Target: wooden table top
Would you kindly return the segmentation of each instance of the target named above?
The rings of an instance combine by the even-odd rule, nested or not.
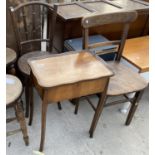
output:
[[[95,0],[91,0],[87,1],[78,2],[64,3],[60,3],[58,7],[58,15],[64,20],[76,19],[81,18],[86,15],[93,13],[109,13],[123,11],[135,10],[139,11],[148,10],[149,8],[149,4],[150,3],[139,0],[99,0],[93,1]]]
[[[92,55],[91,53],[82,51],[84,52],[68,52],[61,54],[55,54],[54,56],[46,57],[48,58],[43,58],[29,59],[28,62],[36,79],[38,83],[41,87],[52,87],[57,86],[74,83],[89,80],[98,79],[104,77],[112,76],[113,74],[106,66],[104,62],[101,60]]]
[[[138,68],[139,68],[141,72],[144,72],[149,71],[149,36],[143,36],[145,37],[140,37],[131,39],[127,39],[122,56],[128,61],[134,65]]]

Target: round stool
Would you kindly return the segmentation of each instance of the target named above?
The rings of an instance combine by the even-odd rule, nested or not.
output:
[[[21,100],[22,90],[23,92],[22,84],[19,79],[15,76],[7,74],[6,77],[6,108],[13,107],[15,111],[16,118],[18,121],[20,125],[20,130],[22,131],[23,137],[24,140],[26,145],[30,144],[29,143],[29,139],[28,137],[26,124],[24,115],[23,110],[21,106]],[[7,132],[7,135],[11,135],[11,133],[16,133],[17,129],[16,131],[13,131]],[[7,123],[12,121],[13,120],[15,119],[13,118],[9,118],[8,120],[7,118]]]
[[[17,56],[16,52],[12,49],[8,48],[6,48],[6,67],[8,67],[15,63],[15,62],[17,58]]]

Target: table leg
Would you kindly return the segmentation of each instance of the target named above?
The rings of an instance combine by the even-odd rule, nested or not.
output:
[[[101,94],[101,98],[100,96],[99,102],[96,109],[93,120],[92,119],[92,123],[89,131],[90,137],[91,139],[93,136],[93,134],[97,125],[99,119],[103,109],[104,105],[106,102],[107,95],[106,94],[109,81],[108,79],[108,81],[103,92]]]
[[[48,104],[46,100],[46,95],[44,95],[44,97],[42,105],[42,114],[41,118],[42,116],[41,120],[42,118],[41,123],[41,136],[40,147],[39,151],[41,151],[42,152],[44,148],[45,137],[46,125],[46,116],[47,108]]]

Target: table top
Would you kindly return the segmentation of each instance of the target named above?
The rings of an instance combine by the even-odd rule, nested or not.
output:
[[[141,70],[140,71],[140,72],[144,72],[149,71],[149,36],[143,36],[145,37],[140,37],[131,39],[127,39],[122,56],[128,61],[134,65]]]
[[[8,48],[6,48],[6,65],[10,65],[9,64],[14,62],[16,60],[17,56],[16,52],[12,49]]]
[[[58,15],[64,20],[76,19],[81,18],[86,15],[94,13],[109,13],[123,11],[131,11],[135,10],[139,11],[148,10],[149,8],[149,4],[150,3],[139,0],[94,0],[90,0],[88,1],[76,2],[66,3],[62,3],[58,4]]]
[[[17,98],[21,95],[22,89],[22,84],[18,78],[16,76],[7,74],[6,77],[6,105],[7,105],[13,102],[17,99],[19,99]]]
[[[90,53],[85,51],[81,51],[83,52],[68,52],[61,54],[56,54],[52,56],[45,58],[41,58],[29,59],[28,62],[37,81],[40,86],[45,87],[51,87],[68,84],[84,81],[88,80],[99,79],[99,78],[112,76],[113,74],[106,66],[105,62],[99,58],[97,58]]]

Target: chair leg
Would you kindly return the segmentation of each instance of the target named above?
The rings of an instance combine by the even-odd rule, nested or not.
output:
[[[44,97],[44,99],[42,105],[42,114],[41,118],[42,116],[41,125],[41,136],[40,147],[39,151],[41,151],[42,152],[44,148],[45,137],[46,125],[46,116],[48,103],[46,101],[46,96],[45,98],[46,94]]]
[[[140,100],[143,93],[143,89],[142,91],[137,92],[136,91],[135,96],[130,109],[126,120],[125,125],[130,125],[131,122],[135,112],[138,106],[139,100]]]
[[[17,103],[14,108],[15,108],[15,112],[17,117],[17,119],[19,122],[20,126],[23,136],[24,141],[26,146],[29,145],[29,136],[28,138],[26,123],[23,111],[21,106],[19,102],[17,102]]]
[[[75,109],[74,114],[77,114],[78,113],[79,103],[79,98],[75,99],[75,103],[74,101],[75,105]]]
[[[25,94],[26,106],[26,110],[25,117],[28,118],[29,116],[29,85],[27,83],[25,86]]]
[[[61,103],[59,102],[56,104],[58,105],[58,109],[61,110],[62,110]]]
[[[91,139],[93,136],[93,134],[97,125],[99,119],[103,109],[104,105],[106,101],[106,93],[104,93],[106,92],[102,93],[100,98],[99,101],[99,102],[96,109],[93,120],[92,119],[92,123],[89,131],[90,137]]]
[[[30,111],[29,124],[31,127],[33,119],[34,108],[33,95],[33,86],[31,86],[30,89]]]

